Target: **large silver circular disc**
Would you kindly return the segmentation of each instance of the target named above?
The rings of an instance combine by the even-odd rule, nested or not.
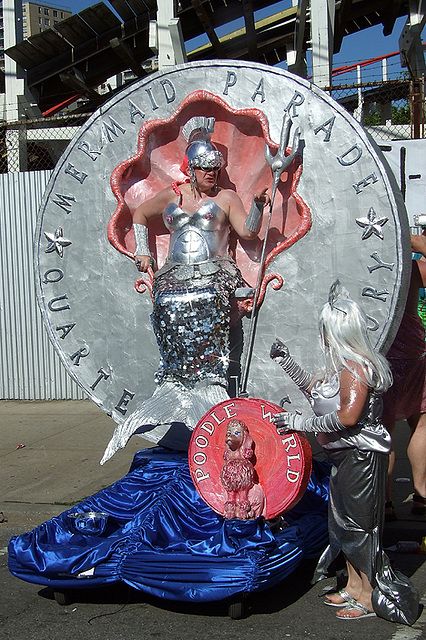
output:
[[[289,148],[297,126],[301,133],[302,170],[297,183],[297,194],[311,220],[305,234],[269,262],[267,272],[281,275],[284,283],[279,290],[268,287],[258,316],[246,389],[251,396],[277,402],[287,394],[295,408],[306,402],[269,356],[269,348],[276,336],[282,338],[302,365],[314,371],[323,364],[317,329],[318,310],[327,299],[329,287],[337,277],[371,317],[371,335],[376,346],[386,351],[393,338],[402,315],[410,269],[409,228],[404,206],[378,149],[357,122],[329,96],[307,82],[282,70],[246,62],[213,61],[176,66],[127,87],[94,113],[71,142],[53,172],[40,209],[35,242],[35,267],[39,301],[50,338],[70,375],[81,385],[91,399],[119,423],[153,393],[159,353],[150,323],[152,304],[149,292],[138,293],[133,286],[138,275],[133,262],[109,243],[106,229],[118,205],[109,181],[117,167],[137,154],[139,129],[149,121],[171,119],[190,93],[203,90],[218,98],[229,112],[254,109],[264,117],[272,141],[279,144],[284,112],[292,119]],[[248,210],[252,194],[249,178],[264,161],[262,146],[250,155],[238,136],[222,141],[228,148],[235,175],[243,176],[236,188]],[[152,170],[163,171],[164,186],[177,177],[168,175],[174,166],[161,167],[161,160],[155,160],[155,143],[148,143],[146,160]],[[286,203],[281,194],[282,230],[272,225],[272,239],[278,231],[286,238]],[[250,329],[247,318],[244,319],[245,347]],[[272,187],[272,173],[267,165],[269,181],[265,186]],[[244,140],[250,144],[250,131],[244,130]]]

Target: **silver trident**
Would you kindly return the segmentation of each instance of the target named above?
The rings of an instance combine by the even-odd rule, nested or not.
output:
[[[247,396],[247,388],[248,373],[251,361],[258,313],[257,306],[261,282],[263,275],[263,266],[265,258],[267,240],[272,216],[272,212],[277,188],[282,174],[287,167],[291,164],[299,152],[300,138],[300,130],[298,126],[294,132],[291,153],[287,156],[284,154],[288,146],[292,120],[287,110],[284,113],[280,137],[279,147],[274,157],[268,145],[265,145],[265,157],[272,170],[273,178],[271,200],[269,207],[269,212],[262,249],[257,280],[254,296],[251,316],[247,350],[243,367],[239,395],[242,396]]]

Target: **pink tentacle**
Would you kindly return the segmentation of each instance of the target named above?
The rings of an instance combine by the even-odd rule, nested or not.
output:
[[[143,276],[136,280],[134,285],[137,292],[140,293],[144,293],[148,289],[150,293],[151,299],[152,301],[153,278],[154,273],[151,267],[149,267],[146,275]]]

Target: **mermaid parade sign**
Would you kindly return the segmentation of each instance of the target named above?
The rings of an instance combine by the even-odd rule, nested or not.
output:
[[[408,224],[404,207],[374,143],[346,111],[314,85],[279,69],[247,62],[211,61],[177,66],[129,85],[94,113],[70,143],[53,172],[40,209],[35,240],[35,264],[39,304],[51,340],[69,374],[80,384],[90,398],[120,425],[155,394],[160,358],[166,344],[158,343],[151,327],[153,274],[164,267],[170,236],[162,220],[155,220],[149,230],[149,247],[155,263],[146,275],[136,272],[133,256],[135,245],[131,219],[137,207],[162,189],[185,178],[181,166],[187,143],[182,133],[186,123],[194,117],[214,118],[212,141],[223,157],[220,185],[236,192],[248,213],[253,194],[267,187],[270,196],[274,176],[279,174],[270,220],[265,212],[258,240],[242,240],[230,235],[229,250],[243,277],[240,289],[256,288],[256,297],[247,293],[239,299],[233,322],[244,337],[239,339],[240,353],[217,353],[238,372],[246,359],[244,350],[251,349],[247,385],[248,394],[277,404],[287,394],[294,408],[306,408],[306,401],[285,378],[275,382],[276,371],[268,355],[270,346],[279,333],[303,367],[321,362],[316,314],[332,283],[338,276],[355,300],[361,303],[370,319],[373,342],[385,350],[391,343],[401,316],[409,270]],[[176,319],[174,334],[163,338],[175,346],[174,336],[180,334],[182,352],[192,343]],[[248,339],[252,305],[258,309],[253,344]],[[161,429],[152,440],[161,443],[166,431],[151,423],[141,435],[148,436],[153,427]],[[288,160],[281,173],[276,169],[280,159]],[[202,309],[193,316],[202,325]]]

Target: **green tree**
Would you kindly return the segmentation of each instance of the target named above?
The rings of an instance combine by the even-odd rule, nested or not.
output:
[[[392,124],[397,125],[410,124],[410,116],[411,112],[409,102],[407,98],[401,106],[392,105]]]
[[[410,124],[410,106],[409,101],[407,98],[402,105],[393,104],[391,110],[392,125],[403,125]],[[369,126],[376,126],[381,124],[381,114],[377,104],[370,104],[370,111],[364,117],[364,125]]]
[[[376,109],[374,104],[373,106],[374,110],[369,111],[369,113],[364,116],[364,125],[369,126],[373,126],[380,125],[381,123],[381,116],[380,111]]]

